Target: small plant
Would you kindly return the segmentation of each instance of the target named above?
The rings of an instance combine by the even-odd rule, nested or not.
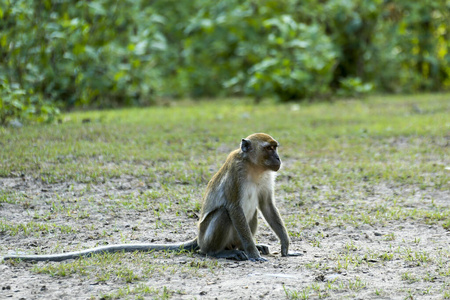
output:
[[[379,258],[384,261],[389,261],[393,260],[394,256],[394,254],[393,253],[389,253],[388,252],[380,254]]]
[[[388,241],[394,241],[395,239],[395,234],[393,233],[388,233],[390,234],[386,234],[384,237],[385,240]]]
[[[359,278],[354,279],[356,280],[350,280],[348,283],[348,288],[351,290],[358,291],[365,288],[367,284],[359,279]]]
[[[310,295],[311,288],[309,287],[307,287],[299,291],[290,289],[287,289],[283,284],[283,289],[287,298],[290,299],[300,299],[304,300],[309,299]]]
[[[450,299],[450,291],[444,291],[443,295],[443,299]]]
[[[415,276],[409,273],[410,272],[406,272],[402,274],[401,278],[409,283],[412,283],[420,281],[420,279],[419,279]]]
[[[359,249],[354,245],[353,241],[352,241],[348,243],[346,243],[345,248],[348,251],[355,251]]]

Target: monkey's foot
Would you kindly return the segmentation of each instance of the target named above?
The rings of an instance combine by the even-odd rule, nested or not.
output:
[[[218,253],[213,255],[214,257],[219,258],[223,258],[235,260],[240,261],[248,260],[249,259],[245,252],[240,250],[234,249],[232,250],[224,250]]]
[[[254,262],[258,261],[263,262],[269,261],[267,259],[262,257],[257,257],[259,258],[249,258],[250,261]]]
[[[269,255],[270,253],[269,246],[264,244],[257,244],[256,247],[262,255]]]

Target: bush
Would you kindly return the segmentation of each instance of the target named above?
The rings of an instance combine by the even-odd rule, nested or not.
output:
[[[193,96],[205,96],[217,95],[224,87],[226,92],[241,95],[248,95],[258,98],[275,95],[281,100],[287,100],[309,98],[329,92],[329,84],[332,78],[332,71],[336,55],[333,44],[317,23],[309,25],[297,22],[291,14],[282,14],[290,9],[284,7],[293,1],[275,1],[267,0],[255,2],[224,1],[203,9],[194,17],[186,28],[187,37],[185,41],[185,67],[191,75],[189,79],[194,91]]]
[[[375,90],[393,92],[438,91],[450,88],[449,1],[324,0],[267,0],[253,1],[227,0],[215,1],[195,0],[182,2],[174,0],[137,1],[95,0],[90,1],[48,0],[0,1],[0,73],[2,82],[0,114],[4,123],[8,119],[42,115],[42,119],[50,120],[57,111],[56,107],[70,109],[77,106],[100,107],[154,104],[157,97],[213,97],[235,95],[256,97],[275,97],[282,101],[321,97],[336,94],[342,96],[355,96]]]
[[[157,14],[151,9],[131,0],[125,1],[100,0],[96,1],[80,1],[75,4],[70,1],[44,1],[18,0],[0,8],[2,20],[0,39],[2,45],[0,55],[5,63],[0,63],[0,71],[5,74],[12,86],[18,84],[24,90],[33,90],[33,94],[68,107],[77,105],[102,106],[149,103],[159,79],[155,53],[166,49],[165,37],[159,33],[157,26],[165,21]]]
[[[262,23],[268,32],[265,52],[260,58],[261,61],[252,66],[246,71],[240,73],[237,78],[244,79],[244,94],[260,97],[267,95],[276,95],[281,101],[312,98],[329,93],[329,85],[332,79],[332,69],[335,63],[336,55],[332,43],[317,24],[309,25],[298,23],[288,14],[283,16],[266,20]]]
[[[6,80],[0,78],[0,125],[4,126],[16,121],[16,124],[21,124],[20,122],[27,121],[52,122],[59,113],[59,109],[53,104],[43,100],[39,94],[34,94],[33,91],[26,92],[25,90],[21,89],[19,85],[15,84],[10,85]]]

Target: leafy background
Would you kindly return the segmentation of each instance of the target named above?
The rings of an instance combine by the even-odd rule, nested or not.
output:
[[[0,3],[0,124],[7,124],[13,120],[53,121],[60,110],[81,107],[97,108],[154,104],[160,99],[168,99],[234,96],[250,96],[257,102],[264,97],[273,97],[279,101],[296,101],[335,97],[359,96],[371,92],[405,93],[448,90],[450,86],[450,1],[328,0],[280,0],[240,1],[236,0],[210,1],[200,0],[180,1],[170,0],[142,1],[126,0],[60,1],[7,0]]]

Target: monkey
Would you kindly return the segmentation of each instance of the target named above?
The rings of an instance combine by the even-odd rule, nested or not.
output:
[[[257,228],[258,209],[262,214],[264,218],[280,240],[282,257],[303,255],[297,252],[289,252],[290,241],[286,227],[274,202],[274,188],[275,174],[281,167],[281,160],[277,152],[278,142],[269,135],[262,133],[255,133],[241,140],[240,148],[231,152],[223,165],[208,183],[203,199],[202,207],[198,225],[198,233],[197,237],[187,242],[175,244],[121,244],[98,247],[80,251],[59,254],[45,255],[9,255],[2,258],[5,260],[14,259],[40,261],[61,261],[96,254],[118,252],[151,251],[197,251],[210,257],[239,260],[262,261],[268,260],[260,255],[271,254],[268,246],[255,244],[254,238]]]
[[[274,203],[274,188],[275,174],[281,167],[281,160],[277,152],[278,142],[269,135],[262,133],[255,133],[241,140],[240,148],[230,153],[226,161],[220,169],[213,177],[207,186],[199,224],[198,244],[201,250],[211,256],[229,258],[238,260],[267,261],[259,254],[269,254],[269,248],[264,245],[256,245],[253,238],[257,229],[258,208],[269,225],[281,241],[281,256],[294,256],[302,254],[288,251],[290,242],[286,228]]]

